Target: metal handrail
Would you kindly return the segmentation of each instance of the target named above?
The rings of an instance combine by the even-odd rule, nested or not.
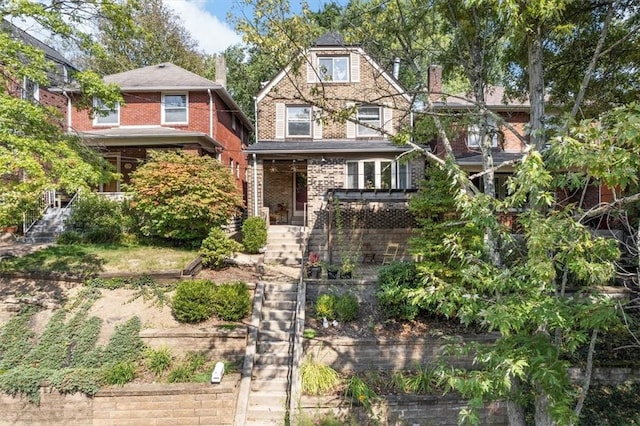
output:
[[[41,195],[35,208],[30,210],[23,211],[22,233],[24,236],[43,215],[47,208],[55,206],[56,194],[56,189],[44,191]]]

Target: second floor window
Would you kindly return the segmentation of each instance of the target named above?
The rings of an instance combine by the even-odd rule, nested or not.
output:
[[[119,125],[119,105],[117,102],[112,109],[104,104],[102,100],[96,98],[94,101],[95,114],[94,117],[94,124],[99,125]]]
[[[480,129],[480,125],[476,124],[468,126],[467,133],[467,146],[471,148],[475,148],[480,147],[481,140]],[[487,129],[489,133],[489,137],[491,138],[492,147],[498,147],[498,131],[497,126],[494,120],[490,120],[487,124]]]
[[[357,118],[358,122],[357,131],[357,136],[380,136],[381,120],[381,115],[380,108],[376,106],[362,106],[358,108]]]
[[[334,56],[322,57],[322,56],[318,58],[319,74],[321,80],[327,82],[349,82],[349,56]]]
[[[347,189],[404,189],[409,188],[409,168],[407,163],[401,163],[396,161],[384,160],[375,160],[348,161],[346,164],[347,177],[346,184]]]
[[[162,123],[180,123],[184,124],[188,123],[188,114],[187,107],[188,103],[187,94],[164,94],[162,101]]]
[[[39,84],[26,77],[24,77],[22,94],[22,98],[26,100],[33,101],[39,101]]]
[[[286,109],[286,122],[287,136],[298,137],[311,137],[311,107],[307,106],[288,106]]]

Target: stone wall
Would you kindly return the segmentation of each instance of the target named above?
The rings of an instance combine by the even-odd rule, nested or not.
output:
[[[114,387],[103,389],[92,398],[81,394],[62,395],[48,387],[41,387],[41,401],[39,405],[32,404],[22,397],[13,397],[0,393],[0,407],[2,407],[2,417],[0,424],[10,424],[16,426],[25,426],[51,424],[63,424],[67,426],[127,426],[153,426],[182,424],[187,425],[233,425],[240,374],[227,374],[219,384],[128,384],[122,387]]]
[[[344,418],[355,416],[361,424],[369,423],[390,426],[419,425],[436,426],[455,426],[459,424],[458,418],[460,410],[466,407],[466,401],[454,395],[441,396],[413,395],[380,395],[380,401],[372,406],[372,412],[368,413],[361,407],[355,406],[349,401],[345,401],[341,396],[325,397],[314,397],[304,396],[301,400],[298,411],[309,417],[331,414]],[[479,411],[480,425],[505,426],[509,424],[505,404],[497,402],[489,404]]]

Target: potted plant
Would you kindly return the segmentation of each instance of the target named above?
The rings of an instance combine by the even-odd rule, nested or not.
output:
[[[310,252],[308,257],[307,266],[307,274],[309,278],[314,279],[320,279],[321,271],[321,266],[320,257],[317,252]]]
[[[337,279],[338,277],[339,272],[339,268],[335,265],[328,265],[327,268],[327,278],[330,279]]]
[[[342,263],[340,267],[340,278],[343,279],[348,279],[352,278],[352,273],[355,268],[355,262],[349,257],[345,257],[342,261]]]

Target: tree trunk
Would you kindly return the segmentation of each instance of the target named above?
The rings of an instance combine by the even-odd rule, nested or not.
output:
[[[535,150],[542,150],[546,141],[544,127],[544,97],[545,91],[544,87],[543,60],[543,39],[542,34],[543,30],[542,26],[539,22],[529,36],[528,51],[530,105],[530,140]]]
[[[543,390],[539,390],[539,392],[535,398],[535,426],[555,426],[555,422],[551,419],[550,412],[549,398]]]

